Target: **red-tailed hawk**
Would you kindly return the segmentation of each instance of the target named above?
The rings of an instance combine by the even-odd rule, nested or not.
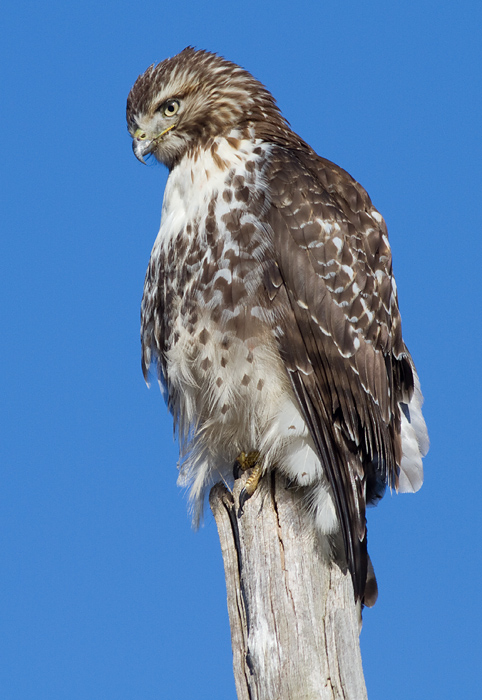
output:
[[[366,505],[380,499],[387,484],[399,491],[415,491],[422,485],[422,458],[429,446],[421,410],[422,394],[413,362],[403,340],[386,225],[362,187],[342,169],[318,155],[289,127],[268,90],[244,69],[214,54],[189,48],[149,69],[138,78],[127,99],[127,121],[137,159],[150,154],[169,168],[160,228],[149,262],[142,301],[142,363],[145,377],[153,360],[180,437],[180,482],[189,486],[196,521],[201,513],[206,492],[214,482],[230,479],[235,461],[253,469],[245,497],[255,488],[259,476],[275,467],[302,489],[318,530],[326,536],[341,530],[356,597],[363,600],[367,578]]]

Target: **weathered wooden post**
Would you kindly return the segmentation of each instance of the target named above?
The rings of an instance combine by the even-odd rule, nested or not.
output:
[[[238,700],[365,700],[366,694],[359,644],[360,612],[355,604],[350,573],[345,573],[324,554],[322,541],[317,537],[309,519],[300,507],[300,494],[294,489],[287,489],[283,478],[275,472],[262,479],[255,494],[245,503],[243,515],[239,516],[239,494],[246,479],[246,475],[236,481],[232,494],[222,483],[213,487],[210,496],[210,504],[217,524],[224,562],[233,652],[233,661]]]

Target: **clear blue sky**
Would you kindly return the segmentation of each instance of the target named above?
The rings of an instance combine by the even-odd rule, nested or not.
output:
[[[201,532],[191,531],[185,498],[176,486],[176,454],[170,419],[156,387],[146,390],[140,371],[139,308],[146,265],[158,227],[166,173],[162,167],[143,167],[134,159],[125,125],[125,100],[134,79],[150,65],[190,45],[218,52],[243,65],[270,88],[295,129],[320,153],[344,167],[366,187],[388,224],[406,339],[420,372],[432,447],[426,462],[426,483],[416,496],[387,497],[369,516],[370,549],[381,589],[377,606],[365,614],[361,643],[369,700],[480,699],[481,464],[480,289],[482,169],[481,126],[481,2],[390,1],[207,2],[26,2],[19,0],[4,5],[0,40],[2,140],[1,234],[2,238],[0,512],[0,698],[10,700],[235,700],[224,577],[214,521],[208,512]]]

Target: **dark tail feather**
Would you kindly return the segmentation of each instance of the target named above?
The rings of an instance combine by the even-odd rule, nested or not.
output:
[[[373,607],[377,600],[378,596],[378,587],[376,578],[373,566],[370,558],[367,553],[367,574],[365,588],[363,597],[362,602],[366,607]]]

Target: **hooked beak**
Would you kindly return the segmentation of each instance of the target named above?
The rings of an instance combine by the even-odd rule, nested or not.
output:
[[[146,132],[140,129],[137,129],[133,136],[132,146],[133,152],[135,156],[141,163],[146,164],[144,157],[145,156],[152,152],[155,142],[151,139],[148,138]]]
[[[138,127],[133,136],[132,149],[137,159],[144,164],[146,164],[144,157],[152,152],[160,140],[170,131],[175,128],[175,124],[173,124],[153,138],[149,138],[146,132]]]

